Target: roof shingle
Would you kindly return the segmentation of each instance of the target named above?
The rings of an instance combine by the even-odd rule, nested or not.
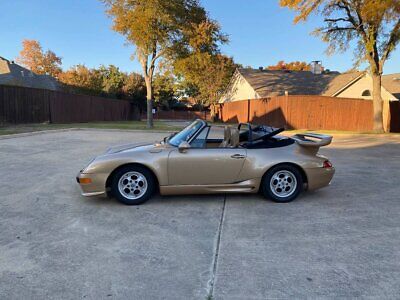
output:
[[[57,80],[50,76],[46,75],[39,75],[34,73],[27,69],[4,58],[0,57],[0,84],[7,85],[28,87],[35,88],[47,89],[52,90],[57,90],[59,86]]]
[[[364,72],[350,72],[341,74],[337,72],[333,72],[320,74],[314,74],[309,71],[297,71],[275,70],[238,69],[240,73],[262,98],[283,95],[287,92],[290,95],[325,95],[330,96],[352,81],[359,77]]]

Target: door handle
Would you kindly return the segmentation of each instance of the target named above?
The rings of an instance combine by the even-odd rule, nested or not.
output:
[[[235,154],[231,155],[231,158],[238,159],[246,158],[244,157],[246,156],[239,154]]]

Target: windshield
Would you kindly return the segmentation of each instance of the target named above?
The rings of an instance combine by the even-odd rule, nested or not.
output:
[[[188,141],[193,135],[195,133],[203,126],[203,122],[200,120],[196,120],[188,126],[178,133],[168,140],[168,143],[174,146],[178,147],[180,143],[184,141]]]

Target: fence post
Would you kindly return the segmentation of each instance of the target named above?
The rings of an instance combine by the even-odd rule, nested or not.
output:
[[[248,103],[247,108],[247,123],[251,122],[250,121],[250,101],[252,100],[248,99],[248,102],[247,105]]]
[[[52,103],[51,105],[52,100],[51,102],[52,94],[53,92],[48,91],[46,99],[47,97],[48,107],[48,118],[49,124],[53,123],[52,120],[52,113],[51,107]]]

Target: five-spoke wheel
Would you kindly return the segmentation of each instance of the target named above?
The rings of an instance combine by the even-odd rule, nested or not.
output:
[[[295,199],[301,192],[303,183],[302,176],[298,168],[291,165],[283,164],[272,168],[266,173],[262,181],[262,187],[261,189],[264,195],[269,198],[276,202],[289,202]]]
[[[135,205],[140,204],[148,200],[154,191],[155,187],[155,181],[152,173],[147,169],[143,167],[139,166],[127,166],[118,170],[115,174],[113,178],[111,189],[113,195],[121,202],[125,204],[131,205]]]
[[[120,193],[125,197],[129,199],[137,199],[144,195],[147,189],[148,184],[146,179],[144,175],[138,172],[127,172],[120,177],[118,184],[118,188]]]

